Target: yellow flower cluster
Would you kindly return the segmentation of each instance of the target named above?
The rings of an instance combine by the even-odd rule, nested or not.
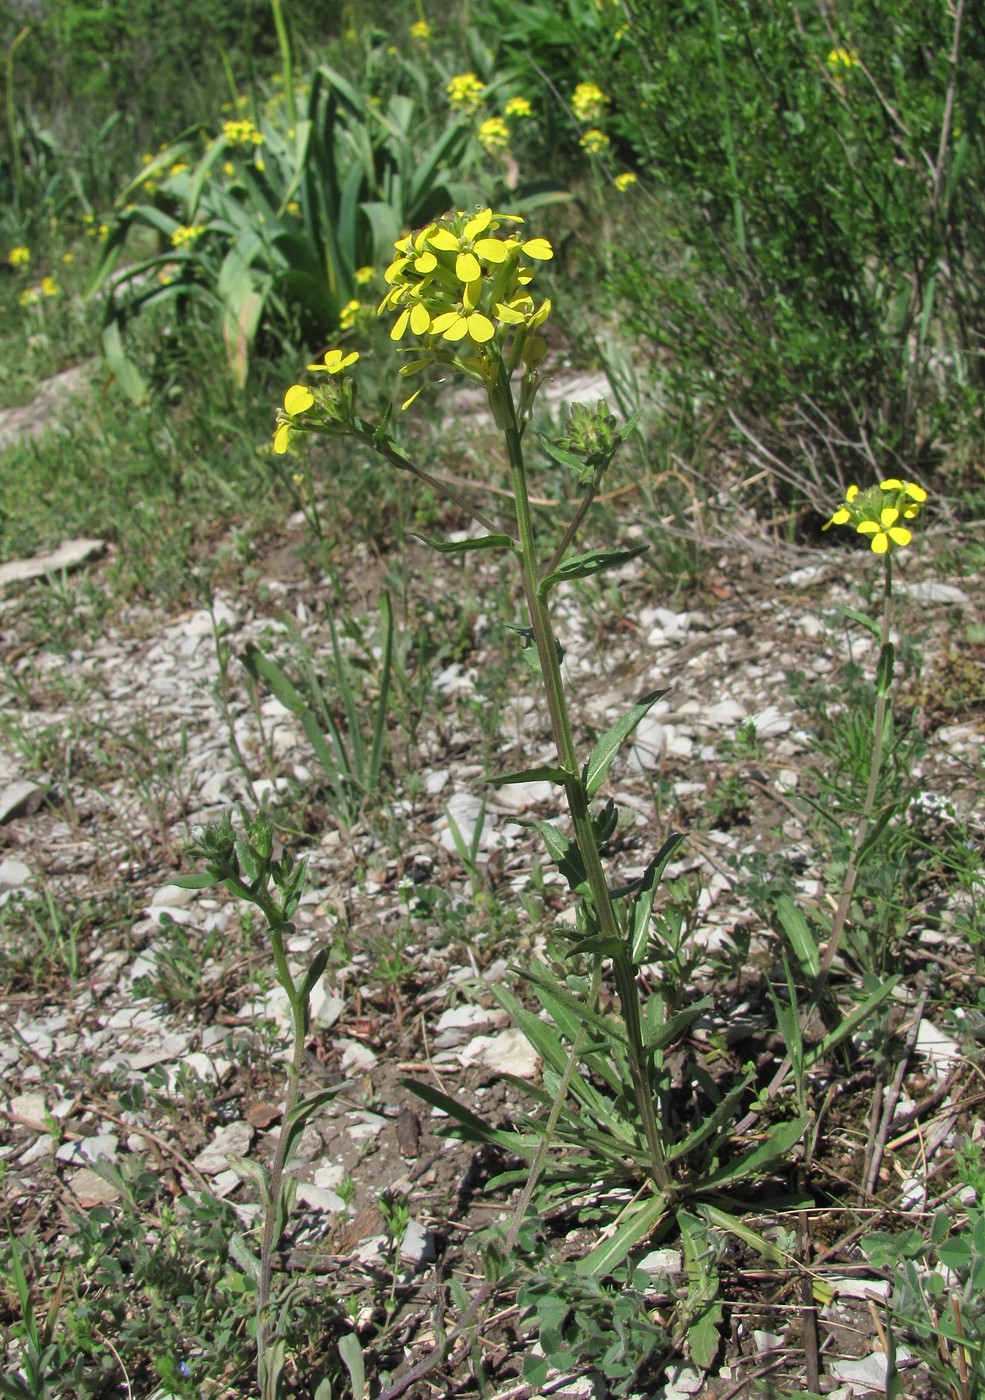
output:
[[[288,451],[291,441],[292,430],[297,419],[313,407],[315,400],[313,393],[308,387],[300,384],[292,384],[285,393],[283,408],[278,410],[278,422],[273,441],[274,454],[283,455]],[[322,362],[308,365],[308,371],[326,372],[330,375],[337,375],[359,359],[359,353],[354,351],[347,354],[338,349],[330,349],[325,352]]]
[[[626,171],[615,176],[614,183],[617,190],[622,194],[637,183],[638,178],[635,173]]]
[[[352,329],[355,325],[362,304],[357,300],[354,299],[347,302],[342,308],[339,315],[339,328],[345,331]]]
[[[263,137],[250,118],[224,121],[222,135],[227,145],[238,146],[258,146],[263,144]]]
[[[487,152],[494,154],[502,152],[508,148],[510,134],[508,125],[500,116],[493,116],[482,122],[478,129],[477,138],[479,142]]]
[[[590,155],[598,155],[608,150],[610,143],[609,137],[598,128],[590,128],[584,132],[580,138],[579,145]]]
[[[205,230],[202,226],[179,226],[173,230],[170,239],[171,245],[177,249],[188,247],[200,237]]]
[[[414,23],[410,29],[410,37],[417,42],[425,43],[431,38],[432,32],[431,27],[425,20],[421,19]]]
[[[827,67],[834,77],[839,78],[845,73],[853,68],[862,66],[857,50],[852,50],[839,46],[829,51],[826,60]]]
[[[878,554],[885,554],[895,547],[903,548],[911,542],[912,536],[910,529],[900,522],[915,519],[927,497],[927,491],[919,485],[897,478],[889,478],[862,493],[855,484],[848,487],[844,502],[822,528],[826,530],[833,525],[852,524],[858,534],[870,537],[871,550]]]
[[[41,279],[39,284],[24,289],[19,295],[18,302],[23,307],[28,307],[38,304],[45,298],[52,298],[58,296],[62,289],[55,278],[49,275]]]
[[[504,117],[522,120],[532,117],[533,113],[532,105],[526,97],[520,96],[514,96],[507,101],[504,107]]]
[[[445,88],[451,108],[470,114],[475,112],[482,103],[485,93],[485,87],[473,72],[468,72],[453,76]]]
[[[578,121],[584,123],[596,120],[602,116],[609,100],[600,88],[593,82],[581,82],[576,87],[572,95],[571,102],[572,109]]]
[[[7,262],[11,268],[26,267],[30,262],[30,250],[25,246],[19,245],[12,248],[9,252],[7,258]]]
[[[365,265],[356,269],[354,275],[355,280],[358,285],[365,285],[372,281],[375,275],[375,270],[373,266],[369,265]]]

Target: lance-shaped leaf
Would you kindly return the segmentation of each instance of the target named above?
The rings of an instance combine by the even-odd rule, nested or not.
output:
[[[565,561],[543,579],[538,586],[538,593],[543,598],[558,582],[588,577],[600,572],[618,567],[650,549],[647,543],[626,549],[611,549],[592,551],[585,555],[577,556]]]
[[[617,1224],[614,1232],[575,1264],[575,1272],[583,1277],[602,1277],[608,1275],[616,1268],[635,1246],[651,1234],[666,1213],[667,1201],[663,1194],[657,1194],[629,1208]]]
[[[486,535],[475,538],[469,538],[459,541],[443,540],[420,533],[415,533],[414,537],[435,551],[447,554],[467,552],[476,550],[498,548],[510,548],[513,542],[510,536],[504,534]]]
[[[578,481],[587,484],[592,480],[593,470],[586,462],[583,456],[573,452],[543,436],[538,434],[538,438],[543,451],[558,464],[566,467],[574,472]]]
[[[530,824],[541,834],[550,855],[573,891],[577,893],[587,892],[588,888],[585,869],[581,854],[576,843],[564,836],[560,830],[548,821],[536,821]]]
[[[544,764],[536,767],[505,774],[493,775],[486,779],[486,783],[501,785],[531,783],[541,781],[547,781],[562,785],[571,780],[577,781],[576,775],[557,765]]]
[[[803,972],[813,978],[818,976],[820,964],[817,941],[811,931],[804,914],[788,895],[782,894],[776,898],[774,905],[777,917],[790,940],[794,952]]]
[[[588,798],[592,797],[603,782],[612,760],[623,742],[633,731],[652,706],[668,692],[664,689],[651,692],[644,696],[613,726],[598,739],[585,766],[583,774]]]
[[[629,933],[630,957],[635,967],[645,959],[649,939],[650,922],[655,894],[663,877],[666,866],[679,847],[687,839],[683,833],[672,832],[665,841],[657,854],[647,867],[641,881],[633,908],[632,923]]]
[[[785,1158],[803,1136],[812,1119],[808,1114],[789,1121],[772,1125],[768,1136],[748,1153],[703,1176],[700,1182],[700,1189],[703,1193],[715,1188],[728,1186],[744,1178],[759,1174],[768,1164],[778,1158]]]

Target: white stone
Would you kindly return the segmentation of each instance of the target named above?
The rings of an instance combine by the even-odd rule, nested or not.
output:
[[[20,887],[31,881],[33,877],[29,866],[15,858],[9,857],[0,861],[0,886],[8,887]]]
[[[0,794],[0,824],[23,815],[31,815],[41,804],[47,790],[30,780],[19,780],[6,786]]]
[[[342,1050],[340,1067],[344,1074],[352,1071],[365,1072],[373,1068],[378,1063],[378,1056],[371,1048],[360,1042],[352,1040],[341,1040],[333,1043]]]
[[[436,1254],[434,1238],[431,1232],[427,1230],[414,1218],[410,1218],[399,1251],[401,1258],[418,1266],[435,1261]]]
[[[793,727],[791,719],[780,712],[776,707],[769,706],[750,717],[754,725],[757,737],[761,738],[774,737],[787,732]]]
[[[926,1057],[930,1071],[938,1081],[944,1080],[961,1057],[959,1044],[925,1018],[920,1021],[915,1045],[916,1051]]]
[[[309,1182],[299,1182],[297,1188],[297,1201],[313,1210],[330,1212],[337,1214],[345,1211],[345,1204],[341,1197],[333,1190]]]
[[[920,603],[935,603],[954,604],[967,607],[971,605],[968,595],[961,589],[949,584],[932,580],[912,581],[894,579],[894,588],[897,593],[907,596]]]
[[[62,1144],[55,1152],[56,1160],[80,1165],[101,1160],[115,1161],[118,1150],[118,1137],[113,1134],[98,1134]]]
[[[521,1031],[515,1027],[494,1036],[481,1035],[474,1038],[458,1052],[458,1059],[463,1066],[480,1065],[497,1073],[508,1073],[524,1079],[535,1079],[539,1074],[540,1058]]]
[[[195,1167],[204,1175],[215,1176],[229,1167],[231,1159],[246,1157],[253,1142],[254,1131],[250,1125],[244,1121],[238,1121],[219,1128],[208,1146],[202,1150],[194,1160]]]

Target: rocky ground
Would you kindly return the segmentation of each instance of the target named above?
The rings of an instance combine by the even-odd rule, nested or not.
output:
[[[384,1338],[387,1370],[421,1359],[434,1335],[433,1310],[451,1276],[475,1277],[474,1233],[505,1213],[509,1199],[481,1188],[494,1166],[474,1145],[439,1136],[443,1118],[406,1088],[406,1080],[432,1083],[499,1124],[514,1121],[524,1106],[516,1080],[539,1083],[540,1061],[490,993],[570,910],[566,886],[543,861],[526,819],[551,813],[550,785],[486,786],[486,770],[506,772],[551,758],[543,711],[515,669],[499,610],[482,604],[503,591],[492,564],[473,554],[439,602],[433,572],[414,561],[397,637],[463,619],[461,643],[428,673],[403,653],[405,688],[393,711],[391,776],[382,802],[345,821],[301,723],[267,688],[250,689],[240,658],[253,642],[297,677],[304,652],[330,686],[328,615],[356,619],[341,638],[371,708],[379,646],[374,602],[380,562],[356,546],[333,578],[310,576],[302,519],[256,552],[250,585],[217,592],[212,606],[167,616],[148,606],[108,606],[98,559],[62,581],[10,581],[0,607],[0,1044],[2,1208],[17,1232],[54,1243],[81,1214],[117,1205],[136,1166],[228,1202],[248,1230],[260,1209],[246,1162],[269,1161],[279,1128],[288,1006],[275,983],[262,931],[225,892],[174,887],[195,830],[237,802],[269,804],[310,873],[289,952],[298,969],[326,942],[331,961],[313,999],[307,1087],[350,1081],[307,1127],[298,1156],[298,1204],[288,1268],[312,1270],[353,1307],[369,1348],[375,1335],[371,1280],[398,1272],[402,1310]],[[690,834],[671,875],[694,882],[688,985],[713,995],[714,1011],[695,1027],[692,1053],[762,1057],[765,1077],[780,1056],[762,983],[776,939],[750,895],[750,872],[785,858],[806,904],[827,898],[809,815],[818,738],[853,667],[873,669],[876,644],[834,611],[864,605],[873,560],[851,549],[774,550],[720,548],[698,591],[667,601],[643,561],[623,570],[617,607],[582,586],[559,594],[558,628],[579,702],[581,738],[606,729],[641,692],[667,688],[612,771],[612,792],[624,814],[611,850],[620,880],[637,877],[671,826]],[[935,886],[905,920],[912,959],[899,998],[901,1037],[917,1017],[894,1131],[867,1219],[919,1218],[948,1187],[956,1133],[982,1137],[979,1075],[942,997],[920,998],[927,969],[975,1005],[985,984],[974,950],[959,945],[954,913],[968,893]],[[981,839],[981,759],[985,733],[981,576],[947,578],[914,548],[900,567],[901,717],[918,707],[924,750],[916,773],[928,822],[964,822]],[[856,1158],[880,1083],[867,1071],[845,1093],[829,1126],[815,1263],[832,1296],[819,1315],[821,1376],[832,1395],[861,1397],[885,1385],[877,1303],[889,1285],[844,1243],[846,1207],[859,1203]],[[718,1377],[673,1367],[656,1395],[746,1395],[758,1377],[801,1388],[806,1344],[791,1279],[746,1256],[735,1259]],[[490,1330],[487,1360],[503,1400],[528,1394],[514,1366],[524,1333],[515,1314]],[[410,1214],[395,1258],[379,1205],[381,1190],[406,1194]],[[605,1394],[602,1378],[592,1375],[553,1393]],[[907,1395],[937,1393],[915,1365]],[[467,1394],[468,1358],[455,1358],[452,1382]],[[396,726],[417,706],[412,733]],[[931,1110],[906,1118],[928,1096]]]

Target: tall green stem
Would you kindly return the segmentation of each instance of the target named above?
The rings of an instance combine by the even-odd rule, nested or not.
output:
[[[520,433],[511,387],[504,374],[499,375],[490,391],[491,408],[507,442],[517,522],[524,593],[541,670],[556,750],[565,775],[565,793],[601,934],[614,943],[623,942],[598,849],[587,796],[579,771],[556,645],[546,600],[542,594]],[[647,1141],[653,1180],[660,1189],[668,1189],[670,1179],[654,1108],[654,1096],[645,1068],[637,989],[629,957],[615,955],[614,970],[626,1030],[628,1059],[635,1097]]]

